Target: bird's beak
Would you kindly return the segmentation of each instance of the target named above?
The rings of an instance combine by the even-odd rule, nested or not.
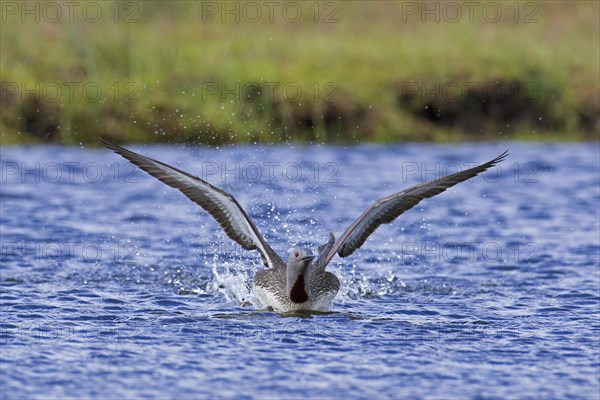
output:
[[[309,262],[310,261],[314,259],[315,257],[314,255],[310,255],[310,256],[303,257],[302,260],[303,261]]]

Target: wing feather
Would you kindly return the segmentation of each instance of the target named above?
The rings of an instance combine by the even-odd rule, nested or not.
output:
[[[128,160],[152,176],[164,183],[179,190],[191,200],[208,212],[223,229],[229,238],[235,241],[246,250],[258,250],[267,268],[278,268],[284,265],[283,261],[266,242],[251,219],[233,196],[226,192],[197,177],[164,163],[144,156],[104,140],[100,139],[102,144]]]
[[[508,150],[490,161],[472,168],[443,177],[425,182],[378,200],[372,205],[341,235],[339,240],[329,251],[327,259],[322,261],[327,264],[336,253],[341,257],[346,257],[362,246],[367,239],[380,225],[390,223],[403,213],[412,208],[424,199],[432,197],[459,183],[471,178],[504,160],[508,154]]]

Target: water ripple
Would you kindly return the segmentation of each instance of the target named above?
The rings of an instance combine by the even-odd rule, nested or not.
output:
[[[2,233],[0,273],[0,346],[3,369],[0,376],[3,398],[281,398],[598,398],[600,363],[598,310],[600,306],[598,211],[600,201],[597,144],[465,144],[460,146],[426,145],[331,147],[234,147],[211,149],[146,146],[145,153],[199,175],[205,162],[236,163],[287,160],[307,168],[330,162],[338,166],[334,182],[307,173],[296,183],[278,177],[272,182],[221,178],[218,173],[206,179],[235,193],[275,249],[283,254],[295,242],[315,246],[325,241],[330,230],[338,236],[373,200],[423,180],[423,175],[451,163],[483,161],[509,146],[512,154],[500,177],[479,177],[420,204],[391,224],[382,226],[351,258],[334,260],[329,268],[343,281],[332,312],[281,315],[244,306],[251,299],[250,284],[254,271],[263,264],[256,253],[245,252],[227,238],[210,217],[180,195],[141,173],[130,183],[123,169],[107,169],[98,182],[14,180],[1,185],[0,197]],[[15,163],[86,162],[104,166],[123,161],[106,151],[45,147],[26,149],[2,148],[2,159]],[[529,169],[516,175],[515,166],[535,166],[534,177]],[[421,169],[407,176],[404,162]]]

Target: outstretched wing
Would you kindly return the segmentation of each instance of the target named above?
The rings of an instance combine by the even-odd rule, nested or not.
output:
[[[319,255],[317,259],[313,263],[314,267],[313,271],[316,273],[323,271],[326,267],[330,259],[329,257],[329,253],[334,245],[335,241],[334,233],[329,234],[328,242],[318,247]]]
[[[234,197],[230,194],[197,177],[161,162],[141,155],[101,139],[103,145],[117,153],[162,182],[182,192],[191,200],[199,205],[211,215],[223,229],[229,238],[241,245],[245,250],[259,250],[265,264],[269,268],[278,268],[285,265],[272,248],[266,243],[253,222]]]
[[[336,253],[341,257],[346,257],[350,255],[363,244],[370,235],[382,224],[390,223],[403,213],[418,204],[421,200],[434,196],[459,183],[475,176],[507,158],[508,150],[499,156],[488,162],[472,168],[410,187],[402,191],[379,200],[372,205],[344,232],[336,243],[330,250],[324,263],[327,264]]]

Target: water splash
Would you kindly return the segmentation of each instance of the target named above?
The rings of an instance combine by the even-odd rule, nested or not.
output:
[[[211,269],[213,278],[212,285],[213,292],[222,293],[228,302],[239,305],[243,305],[249,302],[254,305],[258,304],[251,292],[251,284],[253,276],[249,269],[236,262],[214,262]]]

